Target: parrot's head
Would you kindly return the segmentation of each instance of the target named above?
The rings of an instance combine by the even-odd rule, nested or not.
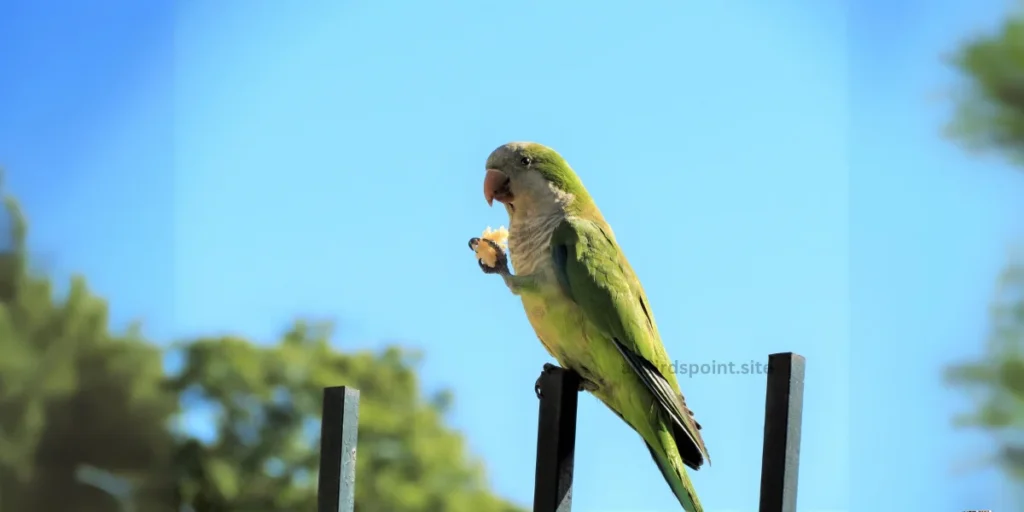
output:
[[[487,159],[484,186],[484,196],[490,206],[496,200],[504,204],[511,219],[535,216],[575,213],[591,205],[591,199],[579,178],[565,160],[554,150],[541,144],[529,142],[512,142],[501,146],[494,150]]]

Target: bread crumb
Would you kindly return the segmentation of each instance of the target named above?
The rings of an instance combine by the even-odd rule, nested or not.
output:
[[[485,243],[477,243],[474,249],[475,256],[487,266],[492,268],[497,265],[498,255],[491,244]],[[503,251],[507,250],[507,241],[509,234],[505,227],[501,227],[494,231],[488,226],[484,231],[481,238],[492,241]]]

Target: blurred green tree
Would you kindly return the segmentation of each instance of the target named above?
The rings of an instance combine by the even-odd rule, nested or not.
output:
[[[995,32],[969,40],[955,54],[952,61],[965,80],[957,98],[955,115],[947,130],[950,135],[973,150],[992,151],[1007,157],[1018,166],[1024,165],[1024,16],[1018,11],[1011,14]],[[950,368],[947,375],[948,381],[978,394],[978,410],[957,419],[959,424],[993,432],[999,443],[998,461],[1013,479],[1024,483],[1024,260],[1017,258],[1004,270],[992,308],[992,324],[985,354],[979,360]]]
[[[171,376],[163,371],[164,350],[143,338],[137,324],[121,334],[111,334],[105,302],[91,293],[82,277],[73,278],[66,293],[56,294],[49,278],[31,268],[26,243],[26,223],[15,200],[4,195],[8,237],[0,249],[0,512],[223,512],[315,511],[322,387],[343,384],[361,389],[361,404],[356,507],[359,512],[517,512],[523,510],[489,492],[481,463],[468,455],[462,435],[445,425],[444,415],[452,396],[447,390],[428,398],[422,394],[415,369],[419,356],[394,346],[380,351],[339,352],[330,345],[330,325],[296,322],[275,345],[258,345],[237,337],[202,338],[177,344],[171,349],[183,358],[182,369]],[[181,413],[209,422],[200,434],[179,429]]]
[[[443,411],[450,398],[445,392],[428,401],[422,399],[414,368],[418,356],[393,346],[378,354],[368,351],[340,354],[330,346],[330,325],[297,322],[276,345],[261,346],[233,337],[203,339],[184,345],[186,368],[173,384],[188,403],[215,411],[217,441],[207,444],[195,442],[187,455],[190,471],[185,496],[214,510],[314,510],[322,387],[345,383],[361,390],[360,420],[356,480],[356,509],[360,512],[511,512],[519,509],[493,496],[486,488],[480,463],[468,459],[462,436],[443,425]]]
[[[174,395],[165,390],[160,351],[142,341],[137,327],[120,334],[109,332],[106,303],[89,292],[84,280],[77,276],[57,299],[50,280],[29,268],[25,220],[15,200],[4,197],[4,220],[8,227],[0,254],[0,512],[68,510],[71,502],[75,511],[115,511],[117,503],[108,493],[80,480],[78,472],[89,466],[141,478],[137,483],[151,489],[157,502],[138,501],[138,506],[167,504],[173,481],[145,481],[167,466],[174,443],[165,425],[178,406]]]
[[[961,73],[965,80],[962,87],[957,92],[955,117],[948,127],[948,133],[956,140],[963,143],[970,149],[986,151],[995,150],[1007,156],[1016,164],[1024,164],[1024,16],[1013,12],[994,33],[986,34],[967,41],[952,57],[952,63]]]
[[[995,435],[1000,446],[996,459],[1012,478],[1024,484],[1024,261],[1017,260],[1006,269],[1001,277],[1000,285],[991,309],[991,325],[985,353],[979,360],[955,366],[949,369],[947,376],[950,382],[962,386],[974,394],[979,408],[958,418],[957,423],[962,426],[986,429]]]

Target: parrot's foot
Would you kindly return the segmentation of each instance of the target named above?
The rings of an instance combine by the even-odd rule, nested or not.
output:
[[[543,394],[541,388],[541,382],[545,375],[554,370],[559,369],[559,367],[549,363],[545,363],[542,369],[541,375],[540,375],[535,383],[535,393],[538,399],[542,398]],[[589,391],[593,392],[598,389],[598,385],[579,376],[580,382],[578,386],[577,392]],[[565,369],[565,371],[571,371],[573,370]]]
[[[496,255],[496,263],[494,267],[486,265],[482,260],[478,259],[478,263],[482,271],[486,274],[497,274],[510,277],[511,273],[509,269],[507,256],[502,248],[495,242],[490,239],[475,237],[470,239],[468,244],[471,250],[475,251],[481,242],[486,242],[492,247]]]
[[[549,363],[545,363],[542,368],[541,374],[538,378],[535,383],[535,393],[538,399],[542,398],[541,382],[544,376],[554,370],[558,369],[558,367],[554,365]]]

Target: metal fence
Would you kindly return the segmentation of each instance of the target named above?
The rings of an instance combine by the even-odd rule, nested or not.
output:
[[[797,491],[805,361],[804,357],[793,353],[778,353],[769,355],[768,365],[759,512],[795,512]],[[571,512],[579,377],[573,372],[557,367],[541,375],[537,452],[533,512]],[[354,512],[355,469],[360,391],[342,386],[324,388],[319,480],[318,485],[318,512]]]

